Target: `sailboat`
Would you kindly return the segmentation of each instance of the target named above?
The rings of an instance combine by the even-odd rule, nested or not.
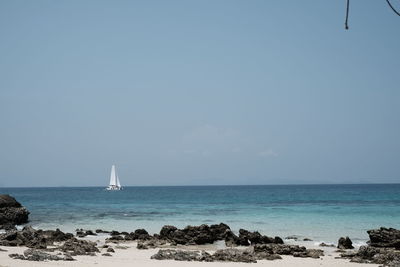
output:
[[[108,190],[122,190],[122,189],[116,170],[115,165],[112,165],[111,169],[110,182],[109,186],[105,189]]]

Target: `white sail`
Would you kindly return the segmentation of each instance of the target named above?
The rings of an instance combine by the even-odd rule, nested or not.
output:
[[[112,165],[110,177],[110,183],[106,190],[120,190],[122,189],[116,170],[115,165]]]
[[[117,185],[116,180],[116,176],[115,165],[112,165],[110,179],[110,186],[114,186]]]
[[[116,179],[116,185],[119,187],[121,187],[121,185],[117,174]]]

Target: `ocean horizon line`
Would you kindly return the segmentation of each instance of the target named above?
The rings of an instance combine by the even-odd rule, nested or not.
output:
[[[279,184],[218,184],[214,185],[210,184],[182,185],[124,185],[123,188],[141,188],[141,187],[145,188],[152,187],[150,188],[163,187],[234,187],[247,186],[251,187],[256,186],[330,186],[353,185],[400,185],[400,183],[390,183],[392,182],[384,183],[368,183],[362,182],[364,183],[313,183],[283,184],[285,183]],[[34,188],[102,188],[107,186],[105,185],[95,185],[87,186],[89,185],[81,186],[65,186],[59,185],[61,186],[0,186],[0,189],[27,188],[27,189]]]

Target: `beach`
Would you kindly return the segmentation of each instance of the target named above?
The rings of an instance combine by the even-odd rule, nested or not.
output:
[[[4,247],[0,246],[0,248],[7,250],[7,252],[0,252],[0,267],[29,267],[60,266],[74,266],[78,267],[83,266],[113,267],[117,266],[122,267],[134,266],[147,267],[193,266],[215,267],[238,266],[271,266],[275,267],[284,266],[311,267],[323,266],[330,267],[369,267],[380,266],[377,264],[367,264],[353,263],[346,259],[335,258],[340,254],[335,252],[333,248],[325,249],[326,255],[320,259],[304,258],[297,258],[289,256],[283,256],[282,259],[273,261],[265,260],[261,260],[256,263],[220,262],[190,262],[170,260],[156,260],[149,258],[159,250],[155,249],[142,250],[136,249],[136,242],[131,242],[123,244],[129,248],[123,249],[115,249],[115,253],[110,257],[104,256],[82,256],[76,256],[76,261],[61,261],[35,262],[11,259],[7,254],[14,253],[22,253],[27,248],[21,247]],[[197,248],[201,250],[202,246]]]

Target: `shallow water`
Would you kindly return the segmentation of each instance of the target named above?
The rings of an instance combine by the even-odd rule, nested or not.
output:
[[[400,184],[382,185],[291,185],[269,186],[195,186],[173,187],[125,187],[123,191],[106,191],[100,187],[70,188],[0,188],[0,194],[11,194],[31,211],[30,219],[33,226],[44,228],[60,228],[67,231],[72,231],[77,228],[94,229],[98,228],[131,231],[137,228],[145,228],[151,232],[158,232],[163,225],[170,224],[182,227],[188,225],[208,224],[224,222],[237,232],[239,228],[261,231],[263,234],[280,236],[297,235],[310,238],[315,241],[334,242],[341,236],[349,235],[355,243],[363,244],[368,238],[366,230],[382,226],[400,228]]]

